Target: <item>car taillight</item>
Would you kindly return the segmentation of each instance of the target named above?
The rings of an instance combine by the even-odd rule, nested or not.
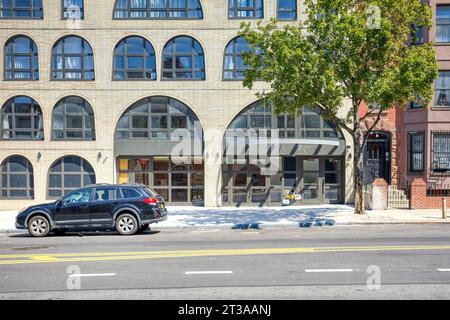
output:
[[[159,202],[157,198],[147,197],[149,198],[145,198],[144,201],[147,204],[158,204]]]

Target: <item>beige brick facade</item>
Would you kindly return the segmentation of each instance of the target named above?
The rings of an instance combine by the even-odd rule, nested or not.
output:
[[[113,147],[115,126],[122,113],[135,102],[145,97],[160,95],[176,98],[190,107],[198,116],[206,132],[213,128],[223,131],[241,110],[256,100],[255,93],[266,85],[258,82],[253,91],[243,88],[240,81],[222,81],[223,57],[225,46],[237,34],[241,20],[229,20],[227,12],[228,0],[201,0],[204,18],[200,20],[112,20],[114,0],[85,0],[85,19],[75,27],[69,22],[61,19],[61,0],[44,0],[44,20],[22,20],[0,19],[0,46],[4,49],[5,42],[14,35],[27,35],[35,41],[39,54],[39,81],[5,81],[3,77],[4,60],[2,55],[0,66],[2,78],[0,89],[0,106],[16,94],[30,96],[40,104],[44,117],[45,141],[0,141],[0,162],[14,154],[23,155],[32,163],[34,170],[35,200],[0,200],[0,210],[19,208],[32,202],[46,201],[47,179],[48,169],[55,160],[64,155],[78,155],[88,160],[95,170],[97,182],[117,182]],[[58,81],[50,80],[51,47],[62,37],[69,34],[80,35],[90,43],[94,53],[95,81]],[[168,40],[177,35],[188,35],[197,39],[205,52],[206,81],[161,81],[161,58],[163,47]],[[112,70],[113,50],[118,41],[129,35],[141,35],[153,44],[156,55],[157,81],[112,81]],[[96,141],[51,141],[51,112],[58,100],[69,95],[78,95],[87,100],[94,109],[96,132]],[[207,163],[205,170],[205,206],[220,206],[221,165]],[[206,136],[205,154],[210,157],[221,153],[216,136]],[[276,16],[276,0],[264,0],[264,19]],[[351,198],[350,177],[347,173],[346,199]],[[299,17],[302,18],[302,8],[299,4]],[[351,172],[351,167],[348,163],[346,172]]]

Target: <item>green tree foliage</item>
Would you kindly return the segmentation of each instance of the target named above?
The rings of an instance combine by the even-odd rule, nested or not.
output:
[[[249,43],[252,50],[244,55],[244,59],[249,68],[245,73],[244,87],[252,88],[255,81],[262,80],[270,84],[271,90],[257,93],[258,97],[266,99],[274,106],[277,113],[287,112],[293,114],[301,107],[307,105],[320,107],[325,117],[332,121],[351,134],[354,140],[355,188],[355,213],[364,213],[363,194],[363,150],[368,136],[379,120],[382,112],[395,106],[406,106],[410,101],[428,104],[433,94],[432,84],[439,74],[435,51],[430,43],[417,44],[416,34],[420,26],[430,30],[432,26],[432,15],[430,7],[418,0],[304,0],[306,19],[302,22],[279,27],[274,19],[267,23],[258,23],[256,28],[249,23],[242,23],[240,33]],[[367,104],[377,103],[381,108],[361,114],[363,102]],[[362,128],[361,123],[367,116],[376,118],[371,128]],[[342,117],[342,107],[345,100],[351,101],[351,107]]]

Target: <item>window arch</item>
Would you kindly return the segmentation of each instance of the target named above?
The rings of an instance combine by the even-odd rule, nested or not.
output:
[[[195,130],[197,121],[199,124],[199,119],[189,107],[177,100],[172,98],[160,96],[155,96],[140,100],[131,106],[122,116],[117,124],[115,137],[117,140],[124,139],[143,139],[166,140],[170,140],[175,130],[182,129],[187,129],[190,133],[190,137],[202,138],[195,136],[202,133]]]
[[[38,51],[36,44],[31,38],[21,35],[17,35],[8,40],[5,46],[4,75],[5,80],[39,80]]]
[[[22,156],[15,155],[6,159],[1,163],[0,198],[15,198],[34,199],[34,191],[33,168],[29,160]]]
[[[93,52],[89,43],[84,39],[78,36],[72,36],[67,36],[61,39],[53,46],[52,53],[52,69],[51,78],[54,80],[95,80]]]
[[[1,109],[0,115],[1,125],[0,130],[1,134],[0,139],[16,140],[25,139],[40,140],[44,140],[43,117],[41,109],[38,103],[31,98],[24,96],[17,96],[8,100]]]
[[[0,18],[4,18],[25,19],[29,18],[38,19],[43,19],[43,9],[42,0],[0,0]]]
[[[224,63],[223,78],[226,80],[240,80],[244,79],[244,72],[249,68],[245,64],[243,60],[242,53],[252,51],[244,37],[239,36],[231,40],[227,45],[225,49],[224,58]]]
[[[188,36],[180,36],[173,38],[168,42],[167,42],[163,51],[163,65],[162,78],[165,80],[205,80],[205,72],[204,51],[198,41]]]
[[[203,19],[203,13],[200,1],[198,0],[116,0],[113,17],[116,19]]]
[[[113,76],[114,80],[156,80],[156,67],[155,52],[153,47],[149,41],[142,37],[138,36],[130,36],[120,41],[116,46],[114,52],[114,67]]]
[[[322,117],[322,113],[318,108],[308,107],[304,107],[299,110],[299,115],[295,116],[286,113],[277,115],[274,109],[271,105],[267,105],[261,100],[252,104],[237,115],[227,129],[253,129],[257,132],[261,131],[261,133],[266,132],[270,136],[270,129],[274,129],[278,130],[279,138],[332,139],[343,139],[341,131],[331,122],[326,120]]]
[[[91,106],[87,101],[80,97],[74,96],[70,96],[62,99],[57,103],[53,110],[52,120],[53,124],[52,131],[52,139],[59,140],[71,139],[88,140],[95,140],[95,122],[93,110]]]
[[[48,174],[48,198],[58,198],[72,191],[84,186],[96,183],[96,178],[94,170],[88,161],[78,156],[64,156],[55,161],[50,168]]]

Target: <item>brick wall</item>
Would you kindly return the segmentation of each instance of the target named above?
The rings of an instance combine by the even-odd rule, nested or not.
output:
[[[410,209],[434,209],[434,208],[438,209],[442,207],[442,197],[438,196],[427,196],[427,184],[424,179],[420,178],[415,178],[411,185]],[[447,208],[450,208],[450,197],[447,197]]]

